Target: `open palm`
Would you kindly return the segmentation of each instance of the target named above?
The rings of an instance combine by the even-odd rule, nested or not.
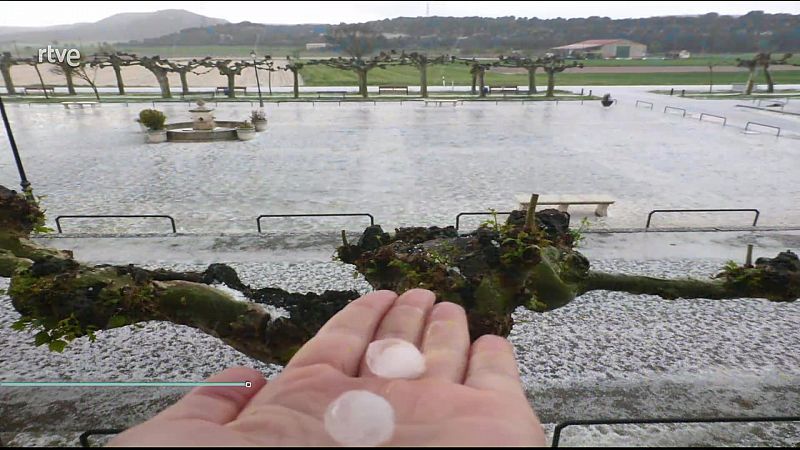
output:
[[[330,403],[346,391],[366,390],[382,396],[392,405],[395,415],[395,432],[386,445],[500,446],[544,445],[544,433],[524,394],[511,345],[499,336],[483,336],[470,346],[465,313],[460,306],[450,303],[434,304],[435,296],[428,290],[411,290],[399,297],[391,291],[372,292],[353,302],[332,318],[292,359],[280,375],[268,383],[260,373],[252,369],[232,368],[208,380],[218,382],[251,381],[252,387],[204,387],[196,389],[174,405],[152,419],[119,435],[110,445],[211,445],[218,446],[267,445],[338,445],[324,429],[323,416]],[[396,380],[380,378],[371,373],[364,361],[364,353],[371,340],[398,338],[417,344],[426,358],[426,373],[416,380]]]

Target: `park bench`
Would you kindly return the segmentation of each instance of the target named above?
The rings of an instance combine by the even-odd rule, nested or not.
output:
[[[423,99],[426,108],[428,104],[436,104],[437,106],[441,106],[445,104],[450,104],[455,107],[459,103],[463,104],[463,100],[451,99]]]
[[[392,86],[389,85],[385,86],[378,86],[378,94],[391,93],[409,95],[409,90],[408,86]]]
[[[53,86],[44,86],[46,87],[38,86],[24,86],[26,87],[22,87],[22,92],[26,95],[27,95],[32,91],[36,91],[41,92],[43,93],[48,92],[53,95],[55,95],[55,87]]]
[[[229,89],[226,85],[221,87],[217,87],[215,91],[215,96],[218,92],[219,93],[226,95],[228,94]],[[246,94],[246,89],[248,89],[244,86],[234,86],[234,91],[238,91],[236,90],[242,91],[243,94]]]
[[[570,205],[597,205],[595,212],[595,216],[602,217],[607,216],[607,208],[616,201],[607,195],[589,194],[591,195],[543,195],[538,197],[537,205],[557,205],[559,211],[566,212]],[[527,209],[530,201],[531,194],[517,194],[515,198],[519,204],[521,209]]]
[[[181,92],[181,99],[185,99],[186,97],[193,96],[206,96],[210,94],[211,98],[216,98],[216,95],[217,91],[207,90],[203,91],[190,91],[186,93]]]
[[[316,95],[317,93],[318,98],[322,98],[324,95],[345,98],[348,92],[347,91],[337,90],[325,90],[323,91],[315,91]]]
[[[61,104],[66,108],[64,109],[69,109],[74,106],[75,107],[79,107],[82,109],[87,106],[89,106],[93,108],[99,105],[99,103],[97,102],[62,102]]]
[[[507,93],[519,94],[519,90],[518,86],[490,86],[489,88],[489,92],[492,93],[502,93],[504,97]]]

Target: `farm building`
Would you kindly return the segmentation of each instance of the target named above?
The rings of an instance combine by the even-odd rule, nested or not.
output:
[[[646,55],[647,46],[643,44],[624,39],[603,39],[601,40],[588,40],[568,45],[557,47],[551,49],[556,53],[563,56],[575,56],[579,54],[589,57],[612,58],[628,58],[639,59]]]

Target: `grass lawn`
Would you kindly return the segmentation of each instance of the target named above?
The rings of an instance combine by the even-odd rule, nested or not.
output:
[[[700,72],[652,73],[581,73],[580,69],[572,69],[556,76],[556,85],[707,85],[709,81],[708,73]],[[301,73],[306,86],[345,86],[356,85],[355,73],[322,66],[306,66]],[[369,72],[368,81],[369,85],[419,85],[419,72],[412,66],[397,66],[384,69],[376,68]],[[471,78],[466,65],[460,64],[431,66],[428,71],[428,86],[442,85],[442,76],[448,86],[453,82],[457,85],[470,85]],[[527,74],[504,74],[488,71],[486,77],[486,85],[511,85],[528,86]],[[772,71],[776,84],[800,84],[800,70],[795,71]],[[743,73],[714,73],[714,84],[745,83],[748,74]],[[541,87],[546,85],[546,75],[538,70],[536,77],[537,86]]]

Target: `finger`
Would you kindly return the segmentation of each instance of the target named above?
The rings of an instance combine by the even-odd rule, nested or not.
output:
[[[422,350],[426,360],[426,367],[425,378],[442,378],[460,384],[463,380],[466,369],[470,342],[466,314],[462,307],[453,303],[446,302],[435,305],[430,314],[423,339]]]
[[[321,328],[317,334],[303,346],[287,364],[286,369],[298,368],[318,364],[327,364],[339,370],[349,376],[355,376],[358,372],[360,363],[367,346],[373,339],[376,329],[386,313],[397,299],[397,295],[390,291],[377,291],[365,295],[352,302],[334,316]]]
[[[512,344],[502,337],[491,335],[483,335],[472,344],[466,377],[464,383],[467,386],[482,390],[489,390],[525,396]]]
[[[251,387],[227,386],[203,386],[194,389],[175,404],[158,415],[156,419],[173,420],[197,419],[218,424],[225,424],[235,419],[248,403],[252,397],[266,385],[266,381],[262,373],[250,368],[239,367],[228,369],[205,380],[209,382],[249,382]]]
[[[391,338],[401,339],[411,343],[418,347],[420,346],[427,317],[431,310],[435,301],[435,294],[429,290],[419,289],[412,289],[401,295],[383,318],[374,336],[373,341]],[[366,358],[362,358],[359,376],[374,376],[366,364]]]

